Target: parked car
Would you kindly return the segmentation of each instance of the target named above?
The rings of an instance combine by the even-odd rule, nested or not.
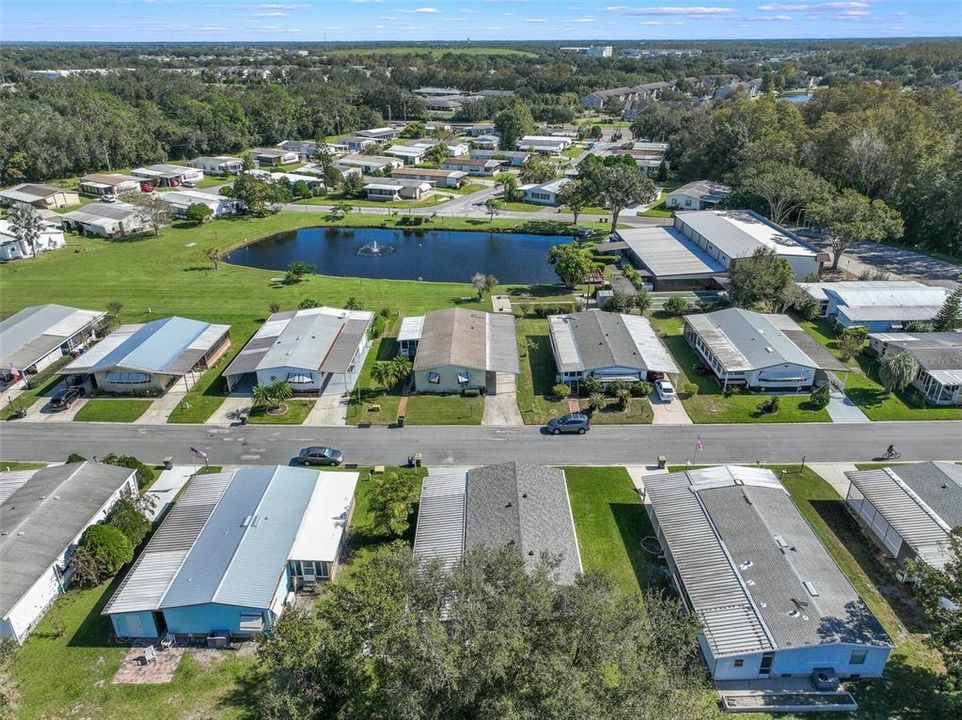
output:
[[[50,404],[52,408],[59,410],[65,410],[70,408],[74,402],[85,395],[85,389],[80,386],[73,386],[59,392],[51,399]]]
[[[107,203],[117,203],[117,197],[112,194],[109,194],[101,196],[100,201]]]
[[[184,181],[181,183],[182,187],[191,189],[196,188],[196,183],[195,183],[191,181]]]
[[[646,376],[646,380],[653,383],[656,382],[661,381],[666,379],[666,376],[664,372],[654,371],[648,371]]]
[[[307,466],[313,465],[334,466],[339,466],[343,461],[343,453],[339,450],[334,448],[323,446],[312,446],[301,449],[297,459],[299,464]]]
[[[178,187],[181,185],[181,181],[180,181],[176,179],[171,179],[169,182],[170,187]]]
[[[670,402],[676,398],[676,392],[669,380],[660,380],[655,383],[655,389],[659,398],[664,402]]]
[[[571,413],[550,420],[547,424],[547,430],[554,435],[559,435],[563,433],[572,433],[583,434],[591,429],[590,420],[587,415],[580,413]]]
[[[153,192],[155,189],[154,185],[148,182],[140,182],[140,188],[142,192],[149,193]]]

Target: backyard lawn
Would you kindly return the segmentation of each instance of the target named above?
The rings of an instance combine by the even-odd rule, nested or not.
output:
[[[523,319],[516,322],[520,366],[521,372],[517,381],[517,405],[526,424],[544,424],[549,419],[569,412],[567,401],[555,399],[552,394],[555,378],[556,367],[550,343],[547,320]]]
[[[665,317],[661,312],[651,315],[652,324],[663,334],[663,339],[676,360],[683,374],[678,383],[683,403],[688,414],[696,424],[720,423],[760,423],[831,422],[826,410],[813,410],[808,394],[794,395],[779,395],[780,410],[772,415],[759,412],[758,406],[771,396],[744,392],[737,392],[730,397],[725,397],[720,386],[714,377],[700,375],[693,370],[702,364],[697,354],[682,336],[682,319]],[[687,398],[681,391],[687,381],[698,385],[698,394]]]
[[[47,463],[25,462],[9,462],[0,460],[0,470],[5,471],[16,471],[41,469],[47,467]]]
[[[433,193],[420,200],[383,201],[362,199],[350,199],[336,195],[313,197],[295,201],[295,204],[310,205],[333,205],[344,202],[356,207],[381,207],[402,209],[407,208],[420,208],[434,206],[446,202],[451,198]]]
[[[134,422],[149,409],[153,401],[149,399],[109,398],[92,398],[85,403],[75,415],[74,420],[82,422]]]
[[[362,423],[376,425],[388,425],[396,422],[400,397],[397,387],[387,390],[375,385],[371,377],[371,371],[375,362],[392,360],[398,353],[398,343],[394,337],[384,337],[374,341],[369,351],[355,389],[351,395],[347,416],[347,424],[352,425]]]
[[[407,424],[416,425],[480,425],[484,412],[484,397],[464,397],[460,395],[440,395],[426,394],[424,395],[412,395],[408,400],[406,419]]]
[[[264,406],[253,406],[248,417],[248,422],[252,424],[302,424],[316,403],[314,399],[288,399],[282,403],[288,410],[282,414],[269,414]]]

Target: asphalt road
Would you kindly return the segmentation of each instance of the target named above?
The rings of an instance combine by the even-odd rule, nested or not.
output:
[[[347,462],[365,465],[403,463],[412,452],[422,452],[424,464],[482,464],[509,460],[556,464],[650,464],[664,454],[672,464],[697,463],[793,463],[805,457],[808,462],[873,462],[891,442],[903,452],[903,460],[956,460],[962,458],[962,422],[922,422],[834,425],[830,423],[675,426],[597,426],[585,436],[550,437],[537,427],[409,426],[402,429],[387,428],[256,426],[223,427],[199,425],[144,426],[110,423],[69,423],[59,426],[11,421],[0,426],[0,458],[7,461],[63,461],[71,451],[90,457],[110,453],[131,454],[151,463],[170,455],[178,463],[190,462],[189,447],[200,447],[208,453],[210,464],[287,464],[305,444],[329,444],[344,450]],[[704,441],[704,451],[695,451],[698,436]]]

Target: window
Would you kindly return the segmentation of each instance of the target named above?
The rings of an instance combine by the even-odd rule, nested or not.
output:
[[[852,651],[849,663],[851,665],[861,665],[865,663],[867,656],[867,650],[861,649]]]
[[[435,372],[429,372],[427,375],[427,381],[432,384],[440,384],[441,377],[439,373]]]
[[[762,655],[759,671],[759,674],[763,674],[765,675],[770,674],[774,658],[774,652],[767,652]]]
[[[740,658],[734,660],[734,667],[739,668],[743,667],[744,665],[744,659]]]

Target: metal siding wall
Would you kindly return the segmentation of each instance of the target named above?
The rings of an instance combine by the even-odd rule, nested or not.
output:
[[[119,613],[110,616],[115,635],[119,637],[146,638],[155,638],[160,636],[156,627],[152,613],[148,611],[130,613]]]
[[[235,633],[239,633],[240,616],[241,612],[248,613],[264,614],[264,608],[250,608],[209,603],[201,605],[175,608],[169,608],[163,611],[169,631],[178,634],[206,634],[215,630],[225,630]]]
[[[809,676],[815,668],[828,667],[833,668],[838,675],[843,678],[855,674],[865,677],[880,677],[891,648],[874,646],[862,646],[850,644],[828,644],[823,646],[780,650],[776,654],[772,669],[771,678],[786,673],[797,676]],[[867,655],[864,663],[859,665],[849,665],[853,650],[867,650]]]

